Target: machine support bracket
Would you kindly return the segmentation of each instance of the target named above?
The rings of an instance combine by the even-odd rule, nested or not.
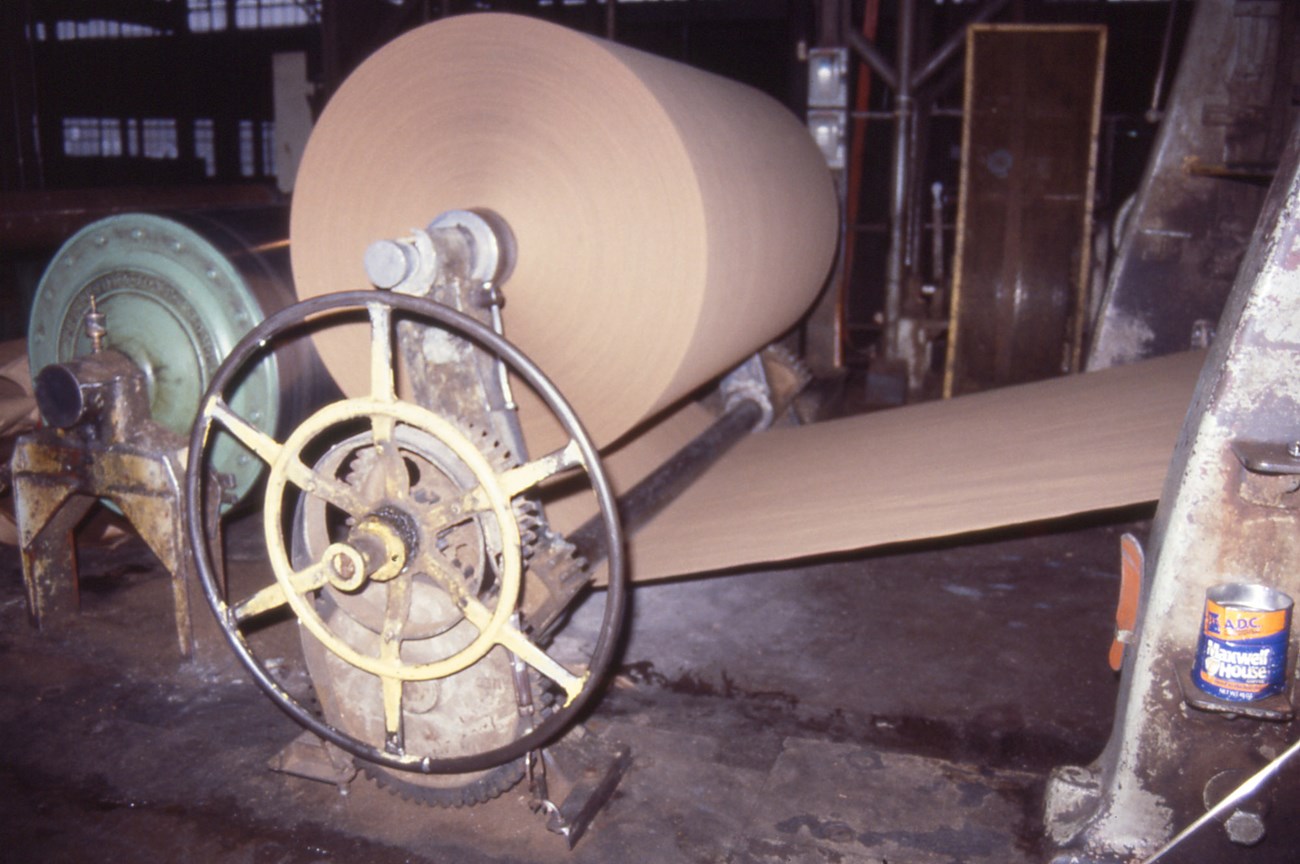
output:
[[[120,510],[170,574],[175,612],[177,646],[182,656],[220,665],[229,661],[216,628],[196,624],[191,613],[191,598],[202,596],[184,535],[182,493],[184,440],[151,419],[143,375],[128,358],[114,351],[99,351],[72,363],[46,367],[37,377],[38,400],[47,421],[65,427],[41,429],[17,439],[11,463],[22,564],[31,620],[41,630],[64,623],[78,608],[75,527],[99,499],[110,502]],[[221,498],[220,482],[206,484],[210,495]]]

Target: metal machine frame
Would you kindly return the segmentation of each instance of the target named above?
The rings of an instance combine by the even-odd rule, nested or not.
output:
[[[1294,633],[1286,697],[1267,704],[1219,703],[1198,690],[1190,679],[1207,589],[1224,581],[1261,583],[1300,597],[1300,383],[1294,370],[1300,346],[1300,135],[1294,133],[1212,345],[1169,471],[1151,539],[1138,622],[1125,656],[1115,723],[1107,748],[1093,767],[1057,769],[1049,790],[1046,819],[1049,836],[1064,849],[1057,862],[1103,861],[1118,855],[1146,854],[1284,751],[1294,734]],[[1246,846],[1261,839],[1266,828],[1259,810],[1240,808],[1228,817],[1228,838]]]

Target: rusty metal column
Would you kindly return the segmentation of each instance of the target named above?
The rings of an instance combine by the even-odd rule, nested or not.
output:
[[[915,35],[915,0],[902,0],[899,7],[898,54],[897,58],[895,98],[895,136],[891,185],[890,220],[890,242],[887,262],[885,310],[885,349],[887,358],[900,356],[899,329],[902,307],[908,187],[908,179],[911,168],[910,128],[913,121],[913,89],[912,58]]]
[[[1298,645],[1294,630],[1288,645],[1292,659],[1284,694],[1255,702],[1221,702],[1197,687],[1191,676],[1208,588],[1220,583],[1249,581],[1300,597],[1300,494],[1295,492],[1300,460],[1300,381],[1295,374],[1300,339],[1300,128],[1292,138],[1230,296],[1202,374],[1170,468],[1153,529],[1135,637],[1126,649],[1114,727],[1105,751],[1093,766],[1057,768],[1049,785],[1045,818],[1048,836],[1066,851],[1057,862],[1088,862],[1149,854],[1283,751],[1296,737],[1294,659]],[[1262,809],[1245,808],[1199,830],[1192,860],[1215,861],[1236,857],[1232,845],[1269,844],[1266,792],[1252,802]],[[1262,860],[1289,860],[1292,850],[1261,846]],[[1279,812],[1279,824],[1295,814]]]

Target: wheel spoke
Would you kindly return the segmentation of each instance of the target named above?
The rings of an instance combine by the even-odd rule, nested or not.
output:
[[[468,592],[465,575],[456,569],[442,553],[432,554],[422,550],[410,567],[412,574],[422,574],[447,591],[455,602]]]
[[[566,694],[565,707],[580,694],[588,679],[588,672],[577,676],[548,655],[519,630],[508,624],[498,630],[495,640],[537,671],[560,686]],[[465,597],[462,603],[462,609],[467,619],[482,631],[490,625],[492,614],[480,601],[472,597]]]
[[[367,303],[370,320],[370,378],[372,398],[381,403],[392,404],[396,402],[391,309],[386,303]],[[371,418],[374,442],[379,460],[378,470],[384,481],[382,487],[372,492],[398,498],[409,491],[407,473],[394,439],[395,418],[386,412],[375,412]]]
[[[366,501],[351,487],[337,479],[313,470],[295,458],[286,468],[286,475],[289,480],[305,492],[319,498],[358,519],[371,510]]]
[[[500,483],[508,498],[513,498],[522,492],[535,486],[550,477],[582,464],[582,455],[577,440],[570,440],[565,446],[538,459],[503,473],[500,478]]]
[[[387,403],[396,402],[393,361],[392,340],[391,309],[386,303],[367,303],[370,320],[370,362],[371,394],[375,400]]]
[[[277,581],[263,588],[231,607],[236,622],[240,623],[286,604],[288,599],[281,583]],[[322,587],[330,581],[328,565],[323,561],[291,574],[290,579],[294,590],[301,595]]]
[[[315,472],[295,458],[290,460],[285,472],[288,479],[303,490],[332,504],[350,515],[358,517],[368,511],[367,505],[353,490],[337,480]],[[206,413],[213,420],[221,425],[246,447],[269,465],[274,465],[283,453],[284,446],[233,412],[221,398],[214,398],[209,402]]]
[[[400,756],[404,754],[404,737],[402,707],[403,683],[402,678],[385,676],[380,678],[382,683],[382,696],[385,725],[385,750]]]
[[[235,413],[224,400],[214,397],[207,406],[207,415],[220,424],[241,443],[269,465],[274,463],[283,450],[282,445]]]
[[[400,651],[403,633],[411,608],[411,577],[396,579],[388,584],[388,592],[383,629],[381,634],[380,659],[389,664],[401,666]],[[402,704],[403,680],[396,676],[382,676],[382,694],[385,723],[386,748],[391,752],[401,755],[404,751],[404,738]]]
[[[378,459],[375,470],[379,476],[372,475],[365,484],[367,496],[373,499],[377,495],[398,499],[408,497],[410,490],[410,476],[394,435],[396,425],[395,418],[385,414],[377,413],[372,416],[373,438]]]
[[[456,500],[440,502],[430,506],[421,511],[421,519],[427,526],[435,526],[439,532],[456,526],[492,509],[491,503],[480,486]]]

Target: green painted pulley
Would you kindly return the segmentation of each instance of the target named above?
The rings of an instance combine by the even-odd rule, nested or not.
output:
[[[88,225],[69,239],[54,256],[37,287],[28,332],[29,357],[33,375],[48,364],[67,362],[92,351],[84,322],[93,297],[107,327],[105,345],[126,354],[146,375],[154,420],[187,438],[202,395],[221,363],[242,336],[271,313],[295,301],[288,271],[284,210],[162,217],[136,213],[115,215]],[[267,434],[274,435],[282,421],[305,414],[304,400],[312,398],[315,360],[306,348],[293,352],[276,351],[254,367],[232,395],[232,407]],[[261,474],[261,462],[229,436],[213,444],[213,467],[234,479],[234,495],[242,499]]]

